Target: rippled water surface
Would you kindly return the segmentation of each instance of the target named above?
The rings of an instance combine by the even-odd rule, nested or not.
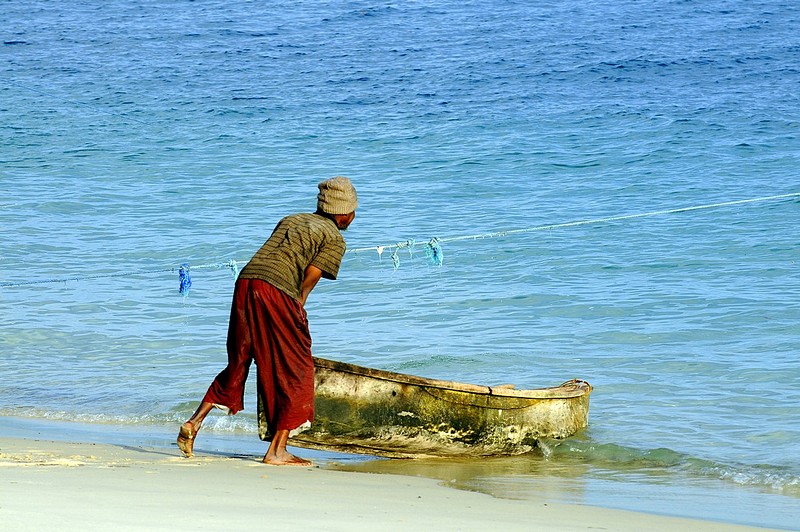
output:
[[[800,268],[799,99],[800,7],[778,0],[710,2],[290,2],[9,2],[0,12],[3,54],[0,68],[0,415],[162,428],[168,433],[190,413],[221,366],[233,278],[226,261],[247,261],[285,213],[314,210],[317,181],[335,174],[349,175],[358,187],[361,206],[351,230],[340,280],[320,283],[308,304],[315,354],[369,366],[464,382],[540,387],[577,377],[593,383],[591,418],[587,431],[565,442],[549,442],[534,456],[445,465],[369,461],[356,467],[434,476],[458,487],[513,497],[547,494],[554,499],[793,529],[800,520]],[[242,415],[208,422],[212,435],[238,434],[242,445],[255,446],[254,400]],[[194,287],[185,299],[178,294],[178,265],[190,264]],[[440,238],[444,264],[431,265],[424,250],[430,238]],[[412,239],[412,252],[386,247]]]

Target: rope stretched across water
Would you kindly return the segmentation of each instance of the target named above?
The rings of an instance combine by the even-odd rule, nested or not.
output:
[[[611,222],[670,214],[737,205],[783,199],[794,197],[800,197],[800,192],[792,193],[710,204],[654,211],[644,213],[623,215],[568,222],[555,224],[543,225],[527,228],[452,237],[441,238],[437,239],[439,243],[443,243],[501,237],[540,231],[594,224]],[[355,253],[369,251],[381,253],[388,250],[407,247],[410,240],[389,245],[365,247],[347,251]]]
[[[433,238],[424,244],[427,257],[434,264],[443,265],[443,252],[441,247],[443,243],[504,237],[534,232],[635,219],[754,203],[779,200],[800,197],[800,192],[783,194],[709,204],[606,217],[494,232],[441,238]],[[205,269],[229,269],[234,278],[238,276],[239,264],[245,264],[247,260],[231,260],[226,262],[205,264],[191,266],[187,263],[172,267],[147,270],[142,270],[52,279],[46,279],[15,282],[0,282],[0,287],[13,287],[66,282],[71,281],[80,281],[120,277],[126,275],[148,275],[167,272],[179,274],[179,291],[183,296],[187,295],[192,283],[190,271]],[[381,255],[386,251],[392,251],[392,258],[395,269],[400,266],[397,252],[403,249],[413,252],[416,240],[410,239],[405,241],[390,244],[350,249],[345,253],[360,253],[372,251]]]

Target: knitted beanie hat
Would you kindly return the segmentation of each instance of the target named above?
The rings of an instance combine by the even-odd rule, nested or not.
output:
[[[350,180],[346,177],[341,176],[337,176],[321,182],[318,186],[319,190],[318,199],[318,209],[328,214],[348,214],[356,210],[358,203],[356,191]]]

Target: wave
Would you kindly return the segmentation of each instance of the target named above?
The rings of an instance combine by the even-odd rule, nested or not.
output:
[[[700,458],[666,448],[642,449],[611,443],[596,442],[587,437],[578,436],[565,440],[542,440],[529,457],[539,456],[541,460],[535,469],[541,473],[545,465],[552,474],[557,469],[575,471],[580,470],[588,475],[622,481],[669,482],[715,480],[787,496],[800,498],[800,470],[796,467],[766,464],[726,463]],[[82,413],[16,407],[0,409],[0,416],[22,418],[37,421],[71,422],[95,426],[150,427],[174,427],[186,420],[189,403],[177,406],[169,412],[137,415],[126,414]],[[244,411],[234,416],[211,414],[204,423],[203,431],[216,434],[257,434],[257,419],[254,412]],[[533,463],[525,457],[497,458],[503,462],[503,471],[514,476],[531,474]]]
[[[666,448],[646,449],[633,448],[611,443],[601,443],[576,440],[542,442],[539,450],[547,460],[568,460],[581,462],[594,469],[612,472],[622,475],[644,474],[654,476],[668,474],[678,475],[693,479],[712,479],[800,498],[800,472],[796,468],[767,464],[722,463],[695,457]]]
[[[147,425],[152,426],[171,426],[178,425],[184,422],[191,411],[188,407],[175,409],[171,412],[135,415],[127,414],[112,414],[87,412],[49,411],[38,409],[16,407],[0,409],[0,417],[11,417],[43,421],[71,422],[89,425],[110,425],[131,427]],[[249,412],[240,412],[236,416],[222,415],[210,415],[203,424],[204,431],[220,433],[248,433],[257,434],[257,419],[255,413]]]

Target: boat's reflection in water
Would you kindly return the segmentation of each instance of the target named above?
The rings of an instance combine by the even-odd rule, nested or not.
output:
[[[371,459],[344,463],[330,462],[325,468],[355,472],[402,475],[430,478],[454,488],[478,492],[502,498],[529,500],[540,499],[568,503],[584,503],[585,482],[592,466],[579,460],[550,457],[551,446],[557,446],[558,442],[543,442],[542,448],[528,454],[513,456],[403,459]]]

